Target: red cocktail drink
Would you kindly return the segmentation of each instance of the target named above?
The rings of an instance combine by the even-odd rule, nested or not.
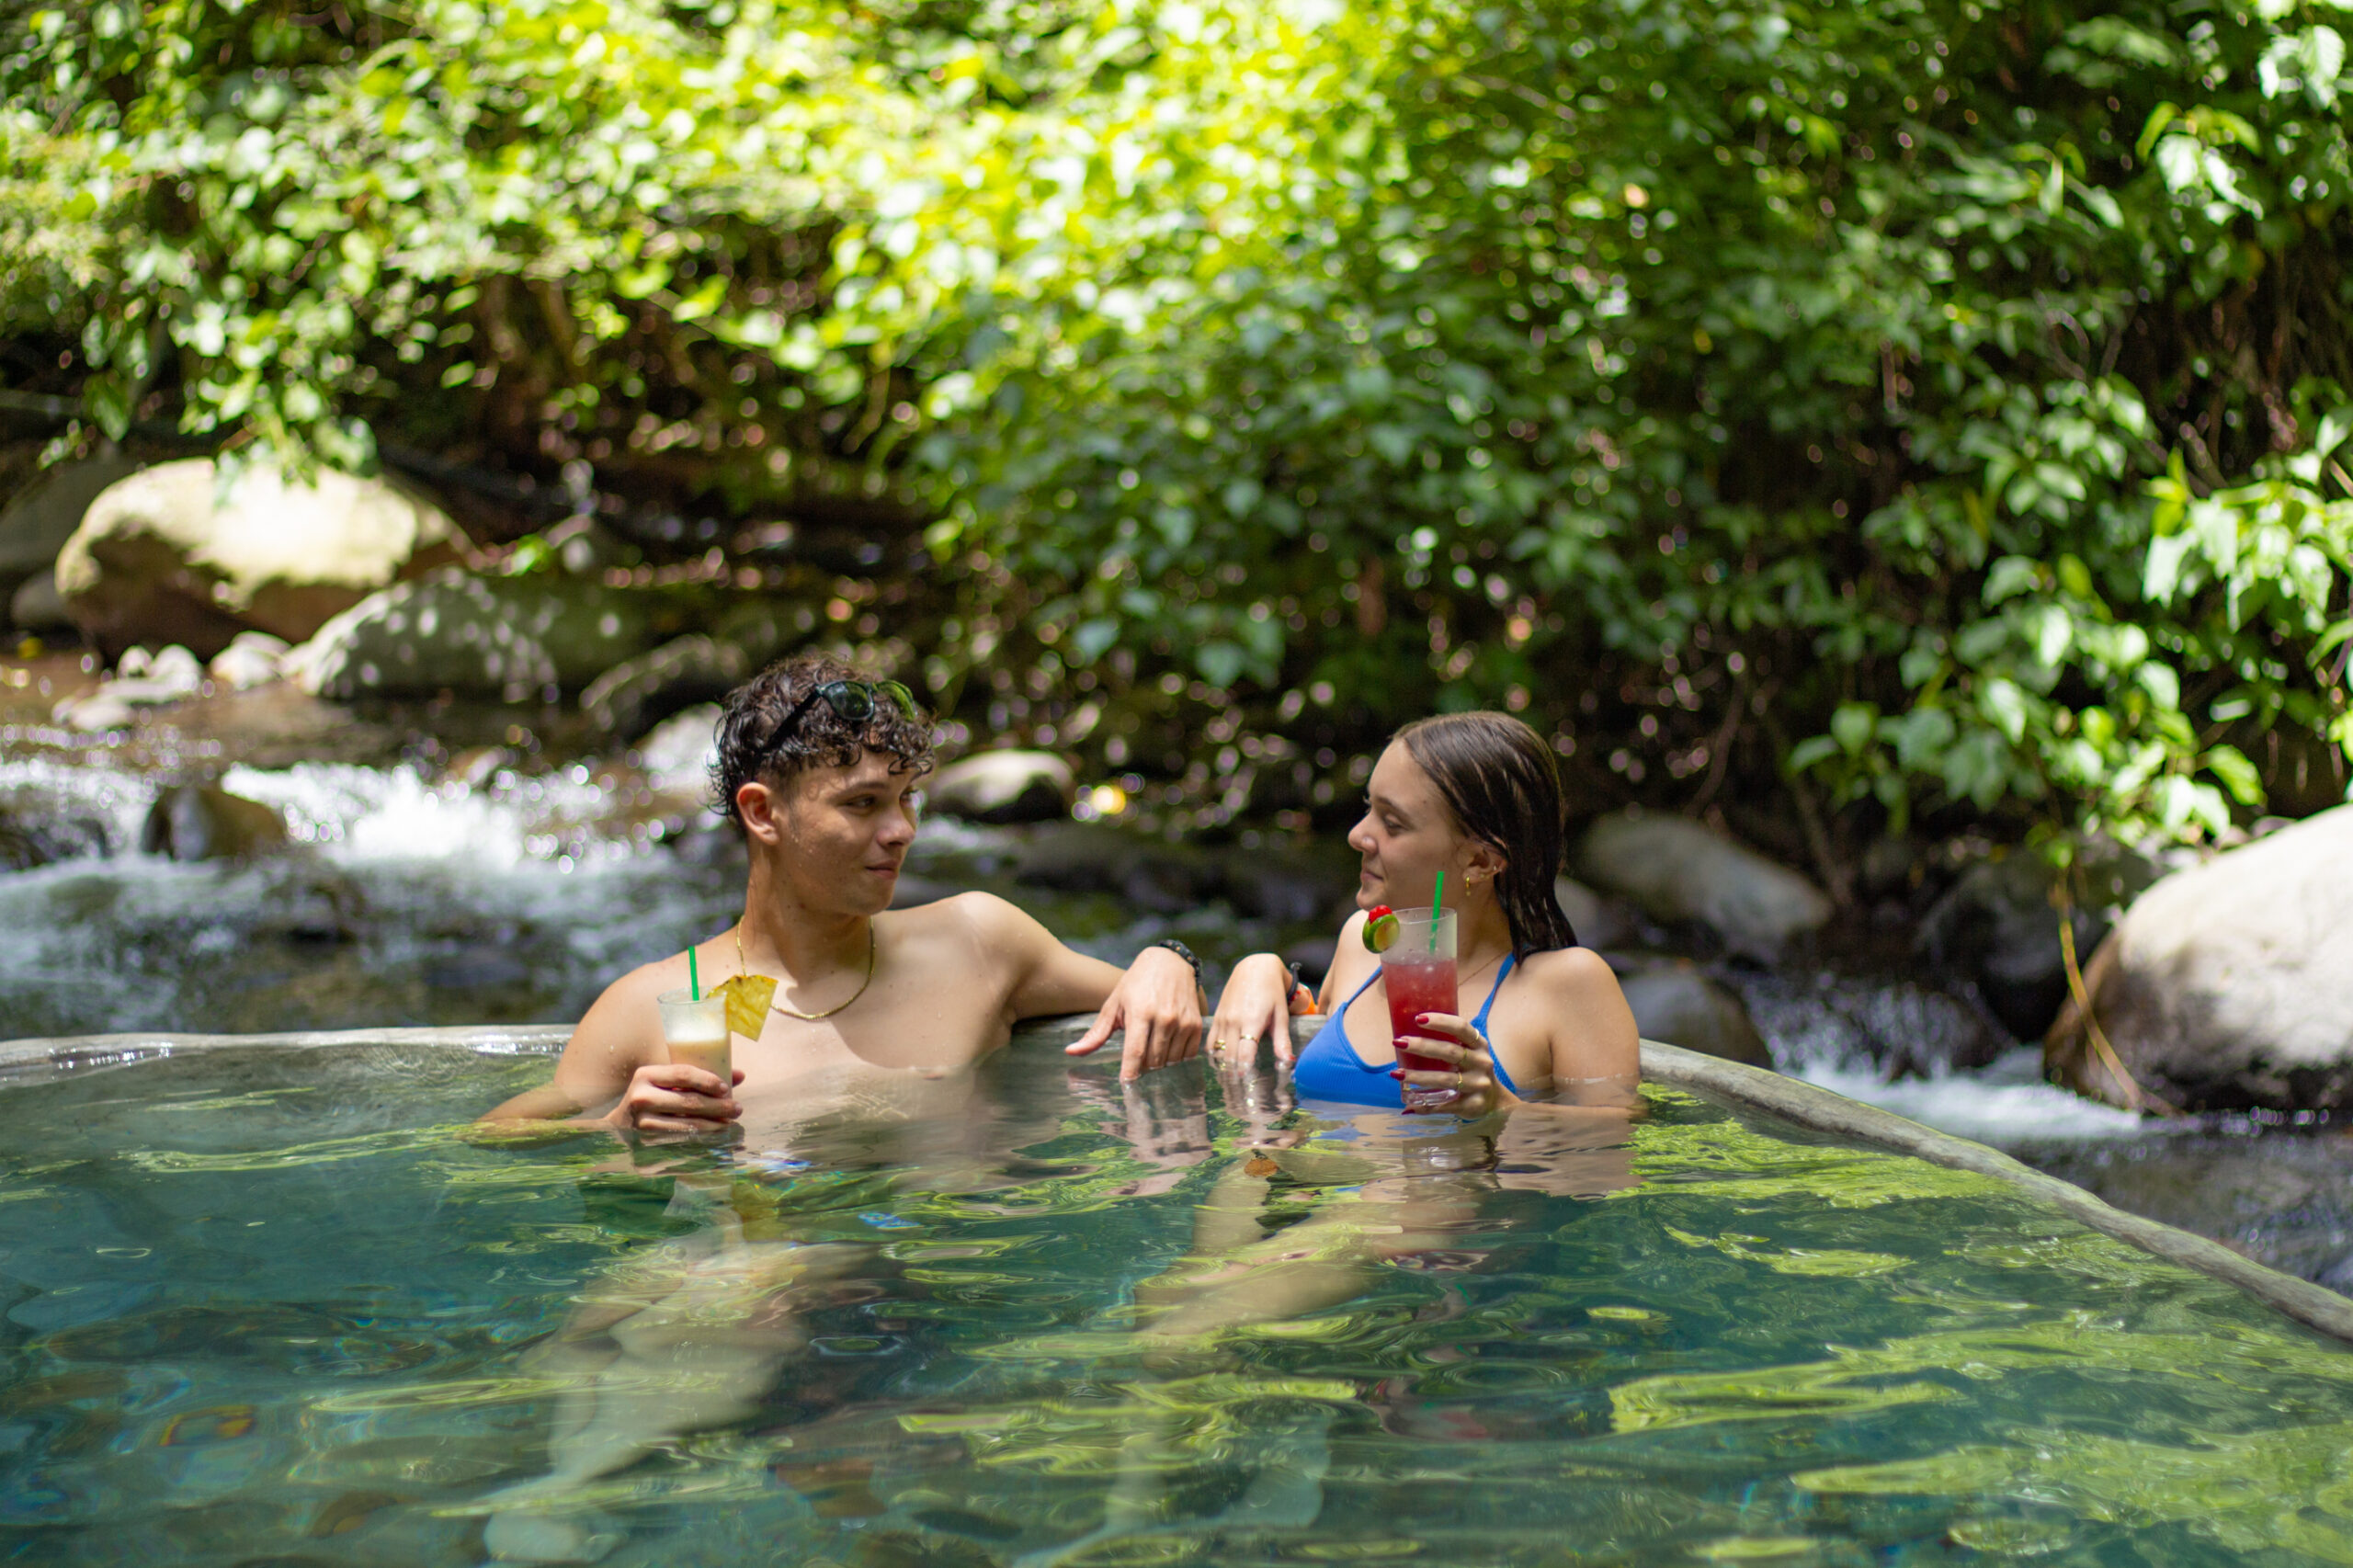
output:
[[[1452,1071],[1454,1063],[1410,1051],[1403,1042],[1407,1036],[1434,1038],[1416,1022],[1422,1014],[1455,1015],[1458,1006],[1453,913],[1438,910],[1435,923],[1430,910],[1399,911],[1400,927],[1393,944],[1381,953],[1381,971],[1400,1067],[1412,1071]],[[1403,1085],[1403,1102],[1408,1110],[1444,1109],[1460,1098],[1456,1089]]]

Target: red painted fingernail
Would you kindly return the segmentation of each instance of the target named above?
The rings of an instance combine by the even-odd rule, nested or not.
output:
[[[1393,1079],[1402,1080],[1404,1076],[1404,1072],[1401,1068],[1397,1070],[1392,1070],[1388,1075]]]

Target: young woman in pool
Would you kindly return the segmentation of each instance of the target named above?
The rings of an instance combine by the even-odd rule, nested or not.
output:
[[[1326,1020],[1292,1066],[1299,1098],[1396,1108],[1403,1082],[1459,1091],[1453,1113],[1474,1119],[1531,1096],[1555,1104],[1631,1108],[1640,1067],[1636,1026],[1609,966],[1580,946],[1552,892],[1563,855],[1562,795],[1550,751],[1529,726],[1504,713],[1474,712],[1422,719],[1400,731],[1371,772],[1365,813],[1347,836],[1363,859],[1357,904],[1313,1009]],[[1441,1071],[1400,1071],[1376,954],[1363,941],[1367,909],[1426,907],[1442,872],[1445,906],[1456,913],[1458,994],[1469,1016],[1425,1015],[1433,1038],[1415,1041],[1413,1051],[1448,1063]],[[1210,1028],[1209,1047],[1227,1061],[1252,1057],[1259,1040],[1272,1038],[1279,1061],[1291,1058],[1290,1016],[1310,1010],[1306,994],[1274,954],[1256,954],[1235,965]]]
[[[1458,1251],[1499,1187],[1533,1184],[1562,1194],[1597,1195],[1631,1184],[1626,1127],[1640,1107],[1637,1028],[1609,967],[1576,939],[1552,892],[1562,854],[1562,796],[1550,753],[1526,724],[1501,713],[1472,713],[1423,720],[1402,730],[1371,773],[1365,816],[1348,836],[1363,858],[1358,906],[1425,907],[1442,871],[1445,906],[1456,913],[1460,1015],[1427,1014],[1412,1050],[1447,1064],[1401,1080],[1459,1092],[1449,1115],[1400,1121],[1401,1079],[1377,956],[1364,945],[1365,913],[1348,921],[1316,1007],[1324,1024],[1290,1068],[1290,1088],[1308,1117],[1267,1124],[1228,1161],[1196,1210],[1192,1250],[1135,1290],[1140,1332],[1167,1346],[1197,1347],[1222,1330],[1317,1311],[1358,1295],[1375,1267],[1474,1267],[1479,1253]],[[1246,1103],[1257,1041],[1272,1036],[1279,1061],[1290,1060],[1290,1017],[1310,1005],[1279,960],[1261,953],[1236,965],[1210,1028],[1211,1055],[1229,1078],[1228,1108]]]

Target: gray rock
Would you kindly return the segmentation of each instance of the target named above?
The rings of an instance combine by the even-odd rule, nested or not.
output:
[[[66,859],[104,857],[108,849],[104,824],[63,801],[48,801],[35,810],[19,801],[0,809],[0,866],[11,870],[24,870]]]
[[[204,667],[188,648],[175,644],[165,648],[149,661],[143,674],[144,680],[153,687],[174,694],[174,700],[195,695],[200,690],[205,677]]]
[[[120,695],[102,689],[61,700],[52,710],[52,721],[81,733],[97,733],[128,728],[136,722],[136,708]]]
[[[1695,922],[1715,930],[1730,950],[1769,960],[1778,957],[1790,941],[1823,926],[1834,913],[1830,899],[1802,876],[1689,819],[1632,808],[1596,821],[1577,848],[1577,867],[1585,878],[1601,889],[1626,897],[1662,921]]]
[[[72,629],[73,624],[58,592],[53,571],[44,566],[18,583],[9,600],[9,622],[19,630],[35,633]]]
[[[717,704],[707,704],[673,715],[643,736],[635,747],[642,767],[657,789],[699,797],[708,790],[710,767],[717,761],[716,729],[723,711]]]
[[[1341,924],[1355,908],[1353,895],[1359,881],[1360,857],[1333,841],[1303,843],[1279,841],[1270,845],[1230,846],[1216,852],[1217,888],[1241,916],[1290,926],[1312,922],[1326,926]]]
[[[991,824],[1043,823],[1066,818],[1075,799],[1074,778],[1070,764],[1056,755],[1030,750],[996,750],[971,755],[943,767],[926,783],[926,805],[944,814]]]
[[[1976,984],[1987,1006],[2018,1040],[2037,1040],[2049,1029],[2068,993],[2056,908],[2051,898],[2055,870],[2037,855],[2017,851],[1972,865],[1923,917],[1915,943],[1933,961]],[[2109,927],[2103,911],[2124,904],[2154,881],[2155,870],[2137,856],[2113,847],[2091,858],[2080,873],[2083,887],[2071,920],[2079,960],[2089,956]]]
[[[2353,1106],[2353,805],[2336,808],[2158,881],[2136,900],[2085,970],[2094,1011],[2120,1065],[2147,1094],[2184,1108],[2338,1109]],[[2045,1038],[2046,1062],[2071,1087],[2113,1103],[2132,1104],[2133,1095],[2099,1059],[2071,1001]]]
[[[1769,1068],[1773,1063],[1766,1044],[1739,996],[1689,964],[1679,963],[1640,971],[1622,979],[1620,984],[1642,1037],[1732,1061]]]
[[[1597,949],[1613,949],[1635,934],[1633,919],[1624,907],[1570,877],[1556,879],[1554,895],[1583,947]]]
[[[514,701],[541,695],[548,687],[578,688],[647,645],[651,611],[643,594],[551,574],[494,579],[445,568],[371,595],[321,627],[313,639],[287,656],[288,674],[313,695],[341,699],[365,694],[431,694],[442,690]]]
[[[264,632],[247,631],[240,633],[207,667],[207,673],[218,687],[230,691],[241,691],[266,685],[281,678],[283,660],[290,650],[287,642]]]
[[[91,696],[90,700],[118,703],[134,708],[168,706],[187,699],[192,693],[175,683],[152,679],[142,676],[107,680]]]
[[[187,784],[168,788],[160,794],[142,826],[140,846],[142,853],[161,855],[181,861],[246,858],[285,846],[289,836],[282,816],[275,808],[233,795],[213,785]]]
[[[108,487],[138,472],[138,463],[118,455],[59,464],[42,472],[0,509],[0,587],[10,587],[50,571],[64,545],[79,527],[92,502]],[[17,626],[37,625],[18,619]]]
[[[179,642],[210,658],[247,628],[299,642],[371,593],[456,556],[461,537],[446,514],[420,494],[395,483],[323,471],[309,484],[294,485],[267,464],[245,467],[223,491],[211,459],[159,464],[113,484],[97,497],[56,558],[57,586],[74,623],[109,653],[136,643]]]
[[[199,694],[205,674],[188,649],[174,645],[153,656],[136,646],[125,652],[114,676],[104,680],[95,691],[62,700],[52,710],[55,721],[83,732],[97,732],[122,728],[133,722],[135,709],[174,705]]]
[[[710,635],[690,634],[620,662],[592,681],[582,693],[580,707],[592,722],[608,733],[632,739],[680,710],[722,699],[754,671],[752,660],[741,648]]]
[[[1067,823],[1045,826],[1030,837],[1016,854],[1013,870],[1017,881],[1065,892],[1110,893],[1148,913],[1169,915],[1194,909],[1222,892],[1221,873],[1213,857],[1197,846],[1149,840],[1105,824]]]

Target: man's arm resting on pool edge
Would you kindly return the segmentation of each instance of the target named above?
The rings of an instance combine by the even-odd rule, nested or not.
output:
[[[1019,969],[1011,996],[1012,1016],[1017,1019],[1097,1009],[1097,1022],[1065,1053],[1074,1056],[1093,1053],[1116,1032],[1124,1031],[1121,1076],[1125,1080],[1197,1055],[1201,1039],[1202,994],[1189,962],[1164,948],[1147,948],[1126,970],[1070,949],[1031,916],[1001,900],[989,900],[990,938],[1013,954]]]
[[[550,1083],[513,1097],[481,1117],[483,1122],[569,1121],[618,1132],[709,1132],[741,1115],[729,1085],[701,1068],[668,1063],[658,1028],[654,997],[675,982],[664,970],[685,967],[680,959],[642,967],[608,987],[573,1032]],[[733,1080],[739,1085],[745,1074],[737,1069]]]

